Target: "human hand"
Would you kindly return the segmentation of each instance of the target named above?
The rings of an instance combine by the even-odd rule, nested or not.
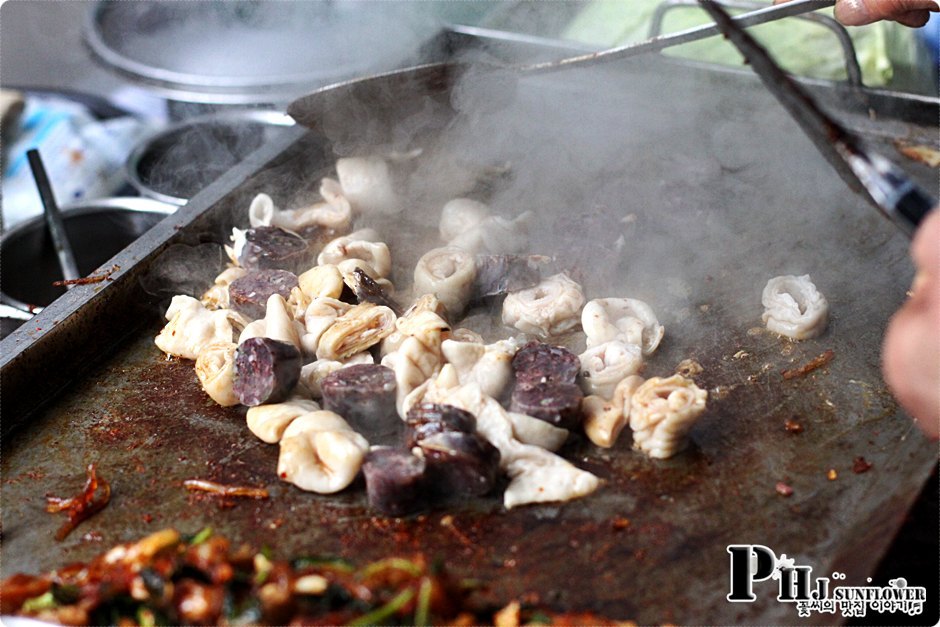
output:
[[[864,25],[883,20],[892,20],[911,27],[921,27],[928,21],[931,12],[940,12],[940,0],[836,0],[835,9],[835,18],[844,25],[853,26]],[[773,4],[780,4],[790,0],[775,0]]]
[[[940,432],[940,209],[934,209],[920,226],[911,247],[911,254],[917,271],[909,298],[894,315],[889,323],[884,341],[882,366],[885,379],[897,399],[929,437],[937,439]]]

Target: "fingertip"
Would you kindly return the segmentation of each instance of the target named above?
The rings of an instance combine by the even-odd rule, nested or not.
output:
[[[896,22],[908,27],[917,28],[924,26],[929,20],[930,16],[930,12],[926,10],[913,10],[906,13],[898,15],[893,18]]]
[[[835,5],[834,10],[835,18],[844,25],[849,26],[857,26],[869,24],[877,20],[876,16],[872,14],[865,0],[838,0]]]
[[[916,267],[932,275],[940,275],[940,208],[934,208],[918,228],[911,246],[911,254]]]

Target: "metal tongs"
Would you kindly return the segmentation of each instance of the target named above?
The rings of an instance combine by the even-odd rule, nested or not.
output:
[[[736,23],[717,3],[709,0],[699,0],[700,5],[712,18],[720,30],[739,50],[764,84],[797,122],[818,149],[853,190],[865,196],[872,204],[910,236],[923,219],[937,204],[935,199],[912,180],[905,172],[883,156],[865,147],[859,138],[824,112],[801,86],[782,70],[759,43]]]

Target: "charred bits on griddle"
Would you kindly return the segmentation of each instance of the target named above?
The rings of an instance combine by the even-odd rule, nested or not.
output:
[[[852,469],[853,473],[857,474],[861,474],[866,472],[872,468],[873,464],[867,461],[863,456],[861,456],[854,458]]]

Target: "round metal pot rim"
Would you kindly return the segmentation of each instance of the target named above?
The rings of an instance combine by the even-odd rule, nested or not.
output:
[[[141,194],[149,198],[178,207],[186,204],[191,199],[174,196],[157,191],[140,178],[139,165],[146,153],[157,140],[174,134],[185,128],[207,123],[253,122],[271,126],[291,127],[297,123],[283,111],[259,110],[226,111],[197,116],[158,130],[142,138],[125,160],[125,175],[129,183]]]
[[[83,31],[85,41],[93,53],[110,66],[126,74],[170,89],[178,96],[197,101],[214,102],[218,96],[229,102],[247,102],[271,97],[269,91],[293,93],[302,88],[330,83],[348,76],[360,74],[368,67],[368,60],[347,68],[330,70],[319,67],[317,71],[303,72],[273,73],[263,76],[216,76],[187,73],[149,65],[124,55],[110,46],[102,37],[98,27],[102,13],[108,9],[110,3],[100,2],[86,13]]]
[[[62,207],[63,219],[67,222],[71,217],[97,213],[112,210],[123,210],[133,212],[169,215],[178,209],[178,207],[155,199],[140,197],[109,197],[98,199],[87,199]],[[13,241],[23,233],[34,228],[44,228],[42,225],[44,218],[41,214],[20,222],[3,233],[0,237],[0,249],[9,241]],[[30,305],[8,295],[0,289],[0,302],[30,313],[37,313],[43,308]]]

